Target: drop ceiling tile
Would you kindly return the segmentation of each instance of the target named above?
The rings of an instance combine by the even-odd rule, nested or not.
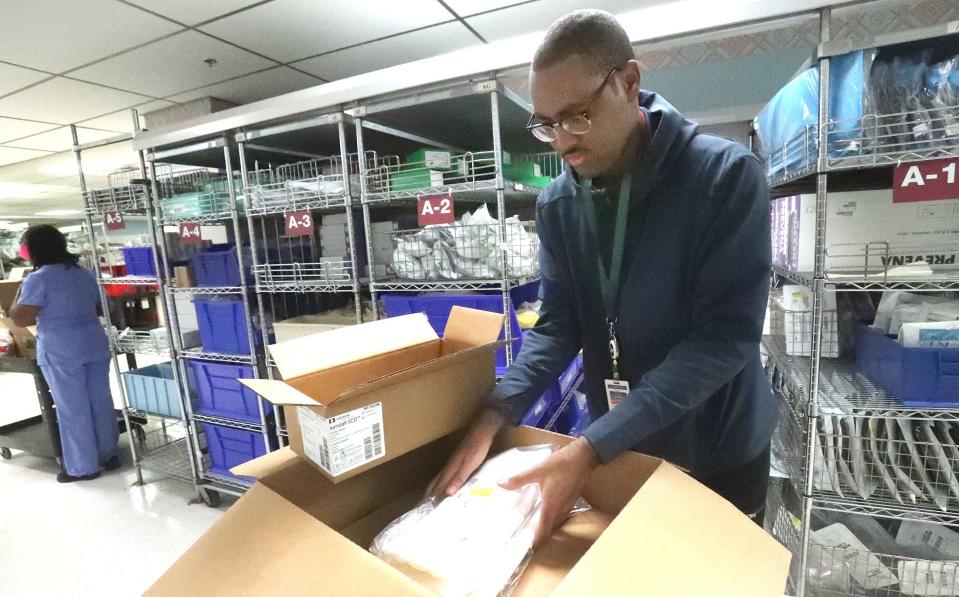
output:
[[[466,19],[469,24],[488,40],[497,40],[537,31],[543,31],[557,19],[567,13],[583,7],[583,3],[577,0],[550,0],[546,2],[542,0],[496,11],[486,14]],[[592,0],[589,4],[589,8],[600,9],[615,14],[619,14],[659,4],[666,4],[670,0]]]
[[[269,67],[276,64],[256,55],[194,31],[186,31],[157,42],[71,73],[72,77],[158,97],[162,97]],[[203,61],[210,58],[218,61],[211,67]]]
[[[129,133],[133,132],[131,109],[133,107],[137,109],[141,117],[146,113],[172,106],[175,102],[170,102],[163,100],[155,100],[140,105],[128,107],[117,111],[80,122],[80,124],[86,127],[110,131],[117,133]]]
[[[52,152],[42,151],[38,151],[26,149],[12,148],[4,146],[0,146],[0,166],[15,163],[49,155]]]
[[[292,69],[282,66],[268,70],[248,75],[232,80],[219,83],[192,91],[172,96],[168,99],[178,102],[185,102],[204,97],[210,96],[240,104],[248,103],[317,85],[322,83],[315,78]]]
[[[15,18],[0,18],[0,56],[7,62],[59,73],[173,32],[182,28],[164,19],[112,0],[44,0],[43,2],[20,0],[13,9],[12,2],[4,2],[7,11],[15,11]]]
[[[329,80],[339,79],[433,56],[482,43],[459,22],[452,22],[362,45],[334,52],[293,64],[308,72]]]
[[[54,129],[57,125],[49,123],[0,117],[0,144],[8,143],[11,140],[25,137]]]
[[[50,76],[48,74],[29,69],[2,63],[0,63],[0,96],[14,92],[26,86],[37,82]],[[0,57],[4,56],[0,53]]]
[[[191,26],[223,15],[256,3],[259,0],[216,0],[212,1],[182,0],[131,0],[131,3],[152,11],[174,20]]]
[[[525,0],[444,0],[459,16],[464,17],[484,12],[498,9],[518,4]],[[537,0],[532,3],[539,3],[543,0]]]
[[[202,27],[203,30],[278,60],[291,61],[412,29],[451,20],[453,16],[434,0],[366,0],[359,2],[352,0],[276,0]]]
[[[61,127],[61,128],[6,143],[6,145],[17,148],[58,152],[72,149],[72,138],[69,127]],[[78,141],[82,144],[117,136],[117,132],[77,127]]]
[[[0,99],[0,116],[37,120],[66,124],[108,113],[126,106],[142,103],[150,98],[134,94],[102,87],[78,81],[58,77],[28,89]]]

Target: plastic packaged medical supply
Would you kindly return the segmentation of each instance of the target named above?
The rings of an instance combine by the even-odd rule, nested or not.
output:
[[[389,525],[375,538],[370,548],[373,554],[439,595],[452,597],[508,595],[515,587],[530,558],[542,500],[541,488],[534,483],[514,492],[499,487],[500,482],[538,465],[557,449],[552,444],[510,449],[488,460],[455,495],[439,500],[431,497]],[[582,501],[573,511],[580,512],[590,508]]]

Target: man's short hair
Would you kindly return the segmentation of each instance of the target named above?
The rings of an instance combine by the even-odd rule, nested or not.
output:
[[[585,9],[572,12],[560,18],[551,25],[534,56],[532,64],[533,70],[541,70],[574,55],[579,55],[599,71],[608,70],[615,67],[621,67],[635,57],[628,35],[613,15],[606,11]]]

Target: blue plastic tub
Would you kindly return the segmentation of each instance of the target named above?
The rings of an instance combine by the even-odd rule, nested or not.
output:
[[[229,469],[238,465],[266,454],[263,436],[260,432],[239,429],[207,423],[200,423],[206,438],[207,449],[210,459],[210,472],[217,475],[240,480],[250,483],[255,482],[253,478],[230,474]],[[275,437],[270,437],[271,450],[276,449]]]
[[[223,286],[234,287],[242,285],[236,249],[235,245],[215,245],[202,251],[193,258],[193,267],[197,285],[201,287],[208,287]]]
[[[136,276],[155,277],[157,273],[153,257],[153,247],[123,247],[120,251],[123,253],[127,276]]]
[[[203,298],[198,297],[193,300],[196,313],[202,347],[204,352],[227,354],[250,354],[251,350],[248,338],[248,324],[242,299]],[[253,330],[255,343],[259,346],[261,341],[259,330]]]
[[[889,392],[899,397],[905,405],[913,407],[959,407],[959,349],[937,348],[905,348],[895,339],[864,324],[858,324],[856,328],[856,363],[867,375]]]
[[[387,318],[417,313],[425,313],[437,334],[442,336],[453,305],[499,313],[503,313],[503,299],[501,294],[494,295],[382,295],[382,301]],[[522,341],[522,333],[515,311],[511,304],[509,318],[514,356],[518,354]],[[507,369],[505,349],[499,349],[496,353],[496,374],[501,377]],[[499,340],[503,340],[505,333],[501,333]]]
[[[198,413],[243,421],[259,423],[260,419],[257,395],[237,380],[255,378],[253,366],[200,360],[189,360],[190,366],[194,374],[196,392],[198,401],[195,409]],[[264,409],[267,414],[272,411],[272,405],[264,402]]]
[[[182,417],[182,407],[180,401],[180,393],[174,378],[171,363],[160,363],[121,373],[130,408],[149,413],[178,418]]]
[[[556,382],[552,383],[540,398],[536,400],[521,420],[521,424],[535,427],[544,428],[568,395],[579,388],[583,378],[583,372],[582,355],[577,355]]]

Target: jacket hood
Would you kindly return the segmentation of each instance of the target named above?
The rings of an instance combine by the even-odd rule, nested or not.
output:
[[[640,106],[646,114],[653,129],[653,135],[642,161],[650,174],[649,179],[651,186],[668,174],[670,164],[674,162],[672,158],[681,152],[688,144],[696,133],[697,125],[686,119],[678,110],[662,97],[653,92],[641,90],[639,100]],[[582,186],[569,167],[556,181],[557,195],[574,195]]]

